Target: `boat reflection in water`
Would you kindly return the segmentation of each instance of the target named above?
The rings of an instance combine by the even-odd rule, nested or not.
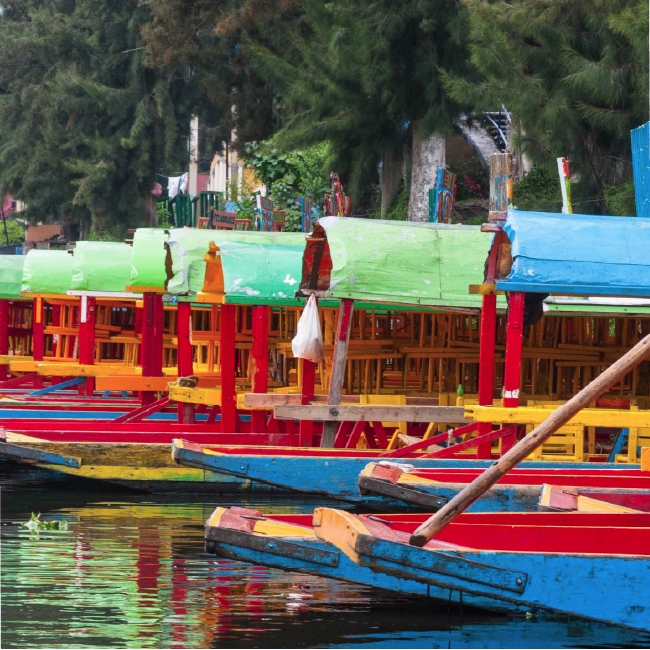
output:
[[[217,558],[203,552],[203,524],[219,501],[206,498],[205,503],[179,498],[165,502],[150,502],[151,496],[101,491],[74,483],[38,483],[26,470],[7,481],[7,466],[2,465],[0,475],[3,484],[2,539],[2,644],[4,648],[56,647],[153,648],[263,647],[273,648],[330,647],[576,647],[650,646],[650,635],[595,623],[552,617],[502,617],[441,602],[402,598],[377,590],[316,577],[292,574]],[[276,501],[269,499],[237,504],[283,513],[312,511],[314,501]],[[41,513],[42,520],[66,519],[68,530],[31,532],[24,525],[32,511]],[[232,505],[223,498],[221,505]]]

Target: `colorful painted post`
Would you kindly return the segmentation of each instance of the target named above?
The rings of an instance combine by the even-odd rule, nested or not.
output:
[[[302,363],[302,376],[301,399],[301,405],[309,404],[314,399],[315,387],[315,373],[316,365],[314,362],[304,359],[300,359],[299,363]],[[299,446],[313,446],[313,438],[314,424],[313,420],[301,420],[299,432]]]
[[[479,373],[478,382],[478,404],[484,406],[491,406],[493,402],[494,382],[495,345],[496,333],[496,293],[483,295],[480,328]],[[491,443],[477,445],[477,458],[486,459],[491,457]],[[489,433],[492,427],[492,423],[478,423],[478,436]]]
[[[145,291],[143,295],[142,336],[142,377],[162,377],[163,349],[163,337],[164,315],[162,295]],[[152,391],[141,391],[141,400],[143,405],[149,404],[156,401],[156,393]]]
[[[347,353],[351,328],[354,304],[354,300],[348,299],[341,299],[338,320],[337,331],[333,356],[332,371],[328,396],[328,405],[340,405],[342,391],[345,374]],[[333,447],[338,423],[334,421],[324,423],[323,434],[320,447]]]
[[[503,407],[517,407],[519,403],[523,338],[523,330],[525,294],[520,292],[509,293],[508,302],[505,361]]]
[[[0,355],[7,355],[9,351],[9,299],[0,299]],[[4,380],[8,378],[8,364],[0,364],[0,381]]]
[[[177,351],[177,365],[179,377],[187,377],[193,375],[193,357],[192,338],[191,303],[187,302],[179,302],[177,305],[177,336],[178,340]],[[178,422],[182,424],[193,424],[195,421],[195,408],[193,404],[180,402],[178,404]]]
[[[562,157],[557,158],[558,171],[560,180],[561,193],[562,199],[562,213],[569,214],[573,213],[573,209],[571,201],[571,187],[569,162],[566,158]]]
[[[221,380],[221,433],[236,433],[237,416],[236,407],[236,306],[223,304],[220,307],[220,344]]]
[[[266,393],[268,389],[268,342],[269,320],[269,306],[253,306],[252,313],[252,387],[253,393]],[[265,433],[267,426],[267,413],[262,410],[252,410],[252,433]]]
[[[32,339],[32,355],[34,361],[43,361],[44,355],[44,299],[39,297],[38,297],[33,299],[33,316]]]
[[[82,295],[80,299],[79,324],[79,363],[85,365],[93,365],[95,358],[95,334],[96,312],[96,298],[91,296]],[[79,385],[78,392],[79,395],[89,396],[93,395],[95,382],[94,377],[88,377],[83,383]]]

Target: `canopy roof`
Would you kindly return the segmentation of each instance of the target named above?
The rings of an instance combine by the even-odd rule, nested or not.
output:
[[[60,250],[44,250],[32,249],[25,257],[22,280],[21,292],[33,294],[47,294],[66,295],[71,283],[73,267],[73,256],[66,251]]]
[[[481,295],[469,295],[469,284],[482,283],[484,266],[491,240],[489,235],[481,232],[478,226],[427,224],[334,217],[324,217],[319,220],[307,242],[303,262],[301,293],[305,295],[313,291],[322,297],[349,298],[370,302],[450,309],[472,310],[481,308]]]
[[[626,217],[529,212],[510,210],[503,228],[511,243],[512,267],[506,279],[497,282],[497,290],[592,296],[650,296],[650,256],[647,251],[650,240],[650,220]]]
[[[132,258],[131,277],[126,290],[164,292],[167,277],[165,271],[165,245],[168,235],[168,231],[162,229],[148,228],[138,228],[134,234],[132,250]]]
[[[15,299],[20,298],[25,257],[21,255],[0,255],[0,298],[5,299]]]
[[[266,304],[263,299],[266,295],[271,301],[278,290],[272,288],[274,280],[264,280],[264,274],[272,273],[274,279],[280,271],[272,271],[269,264],[277,264],[293,273],[296,281],[293,291],[287,291],[287,295],[291,298],[291,304],[299,304],[293,297],[299,279],[300,263],[304,241],[304,233],[276,233],[249,231],[223,230],[205,230],[184,228],[170,230],[167,245],[168,252],[166,262],[168,280],[167,289],[168,293],[192,296],[201,291],[204,284],[206,267],[205,256],[213,242],[220,251],[231,244],[238,242],[248,248],[233,248],[229,259],[227,276],[235,280],[240,279],[239,284],[251,287],[250,282],[245,282],[243,277],[261,282],[262,286],[256,286],[248,295],[250,301],[243,300],[246,291],[239,292],[243,302],[250,304]],[[269,252],[277,246],[283,247],[277,254]],[[234,289],[237,285],[228,285],[228,289]],[[284,260],[281,255],[288,256]]]
[[[79,241],[76,246],[73,253],[73,268],[70,289],[79,291],[102,292],[124,292],[126,287],[131,281],[132,258],[133,248],[124,243],[84,241]]]

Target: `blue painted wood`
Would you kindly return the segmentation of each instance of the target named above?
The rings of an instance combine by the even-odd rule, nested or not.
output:
[[[616,438],[615,442],[609,455],[607,461],[610,462],[614,462],[617,454],[620,454],[628,439],[629,435],[629,428],[622,428]]]
[[[59,465],[76,468],[80,468],[80,462],[78,458],[67,457],[53,452],[30,448],[25,447],[9,443],[0,442],[0,457],[22,460],[34,460],[56,465]]]
[[[28,397],[32,397],[45,395],[53,393],[58,391],[62,389],[69,388],[82,383],[87,380],[82,377],[78,377],[41,389],[27,393]]]
[[[402,501],[378,495],[360,495],[358,488],[359,473],[368,463],[386,460],[382,458],[346,456],[337,457],[248,455],[242,454],[209,454],[181,447],[174,442],[172,446],[172,457],[181,464],[264,483],[288,490],[293,490],[351,502],[358,502],[375,506],[393,505],[403,507]],[[489,460],[428,459],[405,459],[403,463],[423,468],[488,468],[493,462]],[[472,505],[470,509],[476,511],[500,511],[512,509],[515,496],[514,491],[497,492],[493,495]],[[540,468],[550,469],[554,467],[582,471],[591,471],[594,467],[584,463],[554,463],[546,461],[525,461],[518,467],[531,469]],[[636,466],[599,463],[598,468],[612,468],[621,471]],[[440,487],[440,495],[450,499],[458,492],[451,487]]]
[[[649,122],[631,131],[632,158],[636,209],[636,216],[643,218],[650,218],[650,122]]]
[[[17,420],[24,419],[29,420],[33,419],[56,420],[64,419],[69,420],[113,420],[118,416],[127,412],[125,411],[80,411],[25,409],[0,409],[0,420],[5,419]],[[178,418],[177,413],[159,413],[149,416],[146,421],[165,421],[176,422]],[[196,417],[196,422],[207,421],[209,415],[205,414],[198,414]],[[244,422],[251,416],[241,418]]]

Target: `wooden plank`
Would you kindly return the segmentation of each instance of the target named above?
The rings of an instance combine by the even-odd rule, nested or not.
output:
[[[31,356],[21,355],[0,354],[0,365],[8,364],[12,362],[21,362],[25,361],[30,363],[33,362],[33,358]]]
[[[175,385],[169,386],[169,400],[186,403],[213,405],[220,405],[222,397],[221,390],[214,388],[192,388]]]
[[[99,391],[154,391],[159,392],[168,390],[168,384],[176,379],[175,377],[145,377],[133,375],[114,375],[110,376],[96,376],[96,389]]]
[[[87,365],[76,363],[49,362],[37,362],[35,370],[42,376],[96,377],[105,376],[134,376],[142,374],[142,368],[120,364],[109,364]]]
[[[310,405],[300,406],[288,405],[275,407],[274,414],[277,419],[318,420],[329,422],[356,421],[378,422],[387,421],[410,422],[437,422],[455,424],[466,424],[471,421],[464,417],[464,407],[418,406],[385,406],[371,405],[357,406],[325,405]]]

